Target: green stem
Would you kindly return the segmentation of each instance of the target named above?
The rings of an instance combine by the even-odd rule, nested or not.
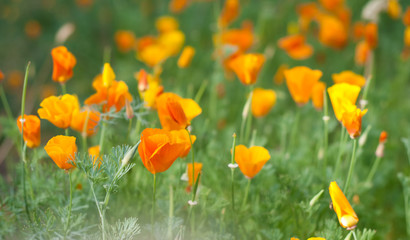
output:
[[[152,206],[151,219],[152,237],[154,237],[154,223],[155,215],[156,199],[156,174],[153,174],[153,189],[152,202]]]
[[[248,117],[247,121],[245,133],[245,140],[244,140],[246,144],[249,141],[251,129],[252,127],[252,118],[253,120],[252,114],[248,113],[247,119]]]
[[[245,193],[242,204],[241,208],[243,209],[245,207],[248,196],[249,191],[251,182],[251,178],[248,178],[248,182],[246,188]]]
[[[104,140],[106,129],[106,124],[107,124],[103,119],[102,128],[99,141],[100,153],[101,155],[104,151]]]
[[[68,213],[66,223],[64,234],[64,239],[66,239],[67,234],[70,224],[71,215],[72,205],[72,179],[71,172],[68,172],[69,178],[69,183],[70,193],[69,200]]]
[[[352,230],[353,235],[354,239],[355,240],[357,240],[357,238],[354,230]]]
[[[194,98],[195,102],[198,103],[199,103],[205,91],[207,86],[208,86],[208,81],[206,80],[204,81],[203,81],[199,89]]]
[[[346,195],[348,191],[347,191],[350,184],[352,173],[353,173],[356,160],[356,156],[357,142],[359,140],[355,139],[353,141],[353,149],[352,156],[349,169],[348,174],[344,187],[344,192]]]
[[[234,173],[235,169],[233,168],[231,168],[231,196],[232,206],[233,212],[235,209],[234,192]],[[232,165],[235,164],[235,155],[236,139],[236,135],[234,132],[233,136],[232,153],[231,159],[231,163]]]
[[[95,203],[96,203],[97,209],[100,217],[102,230],[102,239],[105,240],[105,231],[104,216],[102,212],[100,204],[96,196],[93,182],[90,179],[89,182],[91,188]]]
[[[13,121],[13,117],[11,109],[6,97],[3,86],[4,85],[0,84],[0,94],[2,102],[3,105],[6,112],[7,116],[9,119],[9,120]]]
[[[65,136],[69,136],[69,129],[67,127],[65,130]]]
[[[62,94],[63,95],[67,94],[66,93],[66,87],[65,83],[61,83],[60,86],[61,84]]]
[[[369,184],[372,180],[376,172],[381,160],[381,157],[377,157],[371,169],[367,178],[366,183]]]
[[[172,231],[173,219],[174,213],[173,190],[172,185],[169,185],[169,191],[170,196],[169,201],[169,209],[168,226],[167,235],[168,239],[173,239],[172,234],[173,236]]]
[[[337,157],[336,163],[333,175],[333,178],[336,178],[338,174],[341,162],[341,161],[343,154],[347,139],[347,135],[345,130],[343,126],[341,126],[341,131],[338,154]]]

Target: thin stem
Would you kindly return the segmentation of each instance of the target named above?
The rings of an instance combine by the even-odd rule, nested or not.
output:
[[[354,230],[352,230],[353,235],[354,239],[355,240],[357,240],[357,238]]]
[[[251,182],[251,178],[248,178],[248,182],[246,188],[245,193],[242,204],[241,208],[243,209],[245,207],[249,191]]]
[[[245,131],[245,126],[249,127],[248,126],[246,123],[249,121],[248,115],[249,117],[250,112],[250,108],[253,91],[253,87],[251,87],[250,90],[249,96],[246,101],[242,112],[242,118],[240,130],[239,141],[240,143],[244,143],[245,140],[246,142],[246,137],[245,135],[247,131]]]
[[[69,136],[69,129],[67,127],[65,130],[65,136]]]
[[[345,185],[344,186],[344,193],[347,194],[347,192],[351,179],[352,173],[353,173],[356,160],[356,155],[357,143],[357,139],[354,139],[353,144],[353,149],[352,156],[349,169],[348,174]]]
[[[25,207],[25,210],[30,223],[32,223],[32,221],[30,213],[29,206],[27,198],[26,185],[26,165],[25,152],[26,144],[23,145],[25,146],[21,149],[25,149],[23,150],[22,151],[22,160],[23,158],[22,165],[22,173],[23,191]]]
[[[65,83],[61,83],[60,86],[61,84],[62,94],[63,95],[67,94],[66,93],[66,87]]]
[[[376,172],[381,160],[381,157],[376,157],[376,159],[367,178],[366,183],[370,183],[372,180]]]
[[[248,113],[247,120],[246,128],[245,133],[245,140],[244,140],[246,144],[249,141],[251,129],[252,127],[252,114]]]
[[[153,187],[152,204],[151,220],[152,236],[154,236],[154,219],[156,203],[156,174],[153,174]]]
[[[232,209],[235,210],[234,192],[234,174],[235,168],[232,167],[231,170],[231,193]],[[233,136],[232,153],[231,159],[231,163],[232,165],[235,164],[235,155],[236,139],[236,135],[234,132]]]
[[[104,151],[104,140],[106,129],[106,123],[103,119],[102,128],[99,141],[100,153],[103,153]]]
[[[7,116],[9,119],[9,120],[13,120],[13,117],[11,109],[6,97],[3,86],[4,85],[0,84],[0,94],[2,102],[3,105],[6,112]]]
[[[169,203],[169,211],[168,222],[168,226],[167,235],[169,239],[172,239],[172,231],[173,219],[174,211],[173,190],[172,185],[169,185],[169,196],[170,194]]]
[[[345,130],[343,126],[341,126],[341,131],[338,154],[337,157],[336,163],[333,175],[334,179],[337,175],[340,167],[342,157],[346,143],[347,139],[347,135]]]
[[[208,81],[206,80],[204,81],[203,81],[199,89],[194,98],[195,102],[199,103],[202,97],[204,92],[205,92],[206,88],[208,85]]]
[[[65,230],[64,239],[66,239],[67,233],[69,228],[71,216],[72,204],[72,176],[71,172],[68,172],[69,178],[69,184],[70,192],[69,199],[68,214],[66,222]]]
[[[96,203],[97,209],[100,217],[102,230],[102,239],[105,240],[105,230],[104,217],[101,208],[100,204],[96,196],[93,182],[90,179],[89,182],[91,188],[95,203]]]

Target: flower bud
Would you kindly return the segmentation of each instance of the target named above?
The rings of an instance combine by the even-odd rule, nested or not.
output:
[[[122,165],[121,167],[123,167],[127,165],[131,159],[135,154],[137,150],[140,143],[140,141],[135,145],[126,153],[124,157],[121,161]]]

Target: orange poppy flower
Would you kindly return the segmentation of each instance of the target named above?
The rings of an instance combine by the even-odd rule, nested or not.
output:
[[[41,119],[45,119],[49,121],[56,126],[64,129],[69,127],[71,123],[72,117],[74,111],[79,110],[80,107],[77,96],[68,94],[58,97],[54,96],[51,96],[43,100],[39,105],[43,108],[38,109],[38,113]]]
[[[183,129],[179,129],[181,130],[173,130],[172,133],[172,141],[178,143],[184,143],[188,142],[194,144],[196,140],[196,136],[194,135],[189,134],[189,136],[187,131]],[[186,157],[189,153],[191,149],[191,144],[187,145],[186,145],[184,150],[181,154],[180,157],[182,158]],[[190,140],[188,137],[188,136],[191,138]]]
[[[159,83],[155,82],[153,82],[149,84],[148,89],[144,92],[142,93],[142,97],[144,101],[144,106],[149,108],[156,109],[157,109],[157,98],[162,94],[164,90],[163,86],[159,85]]]
[[[195,54],[195,50],[194,48],[190,46],[186,46],[183,50],[179,58],[177,63],[180,68],[184,68],[188,67],[192,59]]]
[[[138,72],[134,73],[134,76],[138,83],[138,90],[141,92],[143,92],[147,90],[148,88],[148,73],[143,69],[142,69]]]
[[[323,7],[324,8],[329,11],[334,11],[343,5],[344,1],[345,0],[319,0],[319,2]]]
[[[179,30],[173,30],[175,31],[171,31],[161,34],[156,42],[163,47],[168,55],[171,56],[178,54],[178,53],[184,44],[185,40],[185,36],[183,32]]]
[[[163,46],[159,44],[152,44],[150,45],[145,47],[139,52],[137,52],[137,58],[141,61],[143,62],[150,67],[154,67],[158,65],[164,61],[169,57],[169,53],[165,46]]]
[[[257,79],[259,73],[265,61],[265,58],[263,54],[243,54],[234,59],[229,63],[229,67],[234,71],[241,82],[245,85],[250,85],[255,83]]]
[[[29,148],[35,148],[39,146],[41,141],[41,134],[40,130],[41,128],[41,124],[40,120],[37,116],[33,115],[25,115],[24,113],[24,120],[23,124],[22,123],[22,118],[20,115],[17,120],[17,125],[21,134],[22,130],[22,125],[23,125],[23,127],[24,133],[23,138]]]
[[[378,43],[378,27],[376,23],[368,23],[365,27],[364,31],[364,35],[365,39],[369,46],[372,49],[376,47]]]
[[[169,16],[163,16],[157,19],[155,24],[158,31],[161,34],[169,32],[176,30],[178,30],[179,26],[179,24],[177,20],[173,17]]]
[[[316,17],[319,13],[317,3],[313,2],[307,2],[309,3],[304,3],[298,4],[297,8],[297,12],[299,16],[299,26],[302,32],[307,32],[309,28],[311,21],[316,18]]]
[[[305,36],[304,36],[300,34],[296,34],[298,35],[293,35],[285,37],[279,39],[278,44],[281,49],[285,50],[288,55],[292,58],[297,60],[301,60],[309,58],[313,53],[313,47],[305,43]]]
[[[152,36],[145,36],[138,39],[137,38],[136,46],[138,57],[139,58],[140,58],[139,56],[140,52],[141,52],[147,47],[156,43],[156,38]]]
[[[85,134],[85,136],[90,136],[94,135],[97,131],[97,129],[100,119],[100,113],[86,108],[80,111],[80,109],[77,109],[73,111],[70,127],[75,130],[83,134]]]
[[[254,36],[252,30],[252,29],[247,28],[243,28],[241,29],[232,29],[224,31],[221,35],[215,35],[214,40],[215,44],[218,46],[219,44],[224,45],[235,46],[239,49],[235,50],[244,52],[248,50],[253,44],[254,40]]]
[[[349,8],[345,7],[339,7],[335,12],[336,17],[340,20],[341,20],[344,25],[346,29],[349,29],[351,21],[351,12]]]
[[[122,30],[120,30],[116,32],[114,38],[118,49],[122,52],[126,52],[130,51],[134,47],[136,40],[134,33],[130,31]]]
[[[198,104],[194,100],[190,99],[186,99],[182,98],[176,94],[172,93],[163,93],[156,99],[158,114],[162,127],[167,130],[174,130],[183,129],[190,125],[191,120],[200,114],[202,110]]]
[[[73,69],[76,64],[76,59],[74,55],[70,52],[68,51],[66,47],[62,46],[58,46],[60,47],[53,48],[51,52],[52,57],[53,61],[53,70],[52,79],[57,82],[64,83],[72,77],[73,73]]]
[[[346,45],[347,41],[347,30],[343,22],[339,19],[333,16],[329,15],[321,15],[319,19],[319,40],[323,45],[337,49],[341,49],[342,48]]]
[[[169,4],[169,8],[171,12],[175,13],[179,13],[183,11],[188,5],[189,1],[187,0],[171,0]]]
[[[403,16],[403,22],[405,26],[410,26],[410,6],[408,7],[407,8]]]
[[[357,86],[362,87],[365,85],[366,81],[366,79],[361,75],[355,73],[351,71],[347,70],[337,74],[332,74],[332,78],[335,84],[336,83],[346,83]]]
[[[60,135],[54,137],[49,140],[44,148],[47,153],[50,157],[56,164],[59,168],[63,169],[68,170],[74,167],[69,161],[75,161],[75,155],[77,151],[77,147],[75,142],[77,138],[70,136],[64,136]]]
[[[283,65],[280,65],[275,74],[273,79],[275,84],[281,85],[283,82],[285,77],[284,72],[289,69],[289,66],[285,64],[281,64]]]
[[[306,104],[309,100],[311,96],[313,90],[313,86],[318,82],[322,75],[322,72],[319,70],[313,70],[307,67],[303,66],[299,66],[288,70],[284,71],[287,86],[291,95],[293,99],[298,105],[302,105]]]
[[[400,17],[402,10],[400,3],[399,4],[398,0],[388,0],[387,8],[387,12],[391,18],[396,19],[398,19]]]
[[[324,82],[318,81],[320,82],[315,83],[312,90],[312,101],[313,105],[317,110],[321,110],[323,108],[324,98],[324,92],[326,88],[326,84]]]
[[[271,157],[269,153],[265,148],[258,146],[254,146],[248,149],[245,145],[239,145],[235,147],[235,161],[238,165],[242,173],[249,179],[253,178],[263,167],[265,164]]]
[[[222,28],[226,27],[232,22],[236,19],[239,14],[239,1],[237,0],[226,0],[222,11],[218,21],[219,26],[224,27]]]
[[[149,171],[153,174],[166,171],[173,163],[175,160],[182,155],[189,144],[190,146],[190,141],[181,142],[176,140],[179,138],[175,136],[179,131],[170,131],[163,129],[155,129],[147,128],[142,131],[141,136],[141,142],[138,148],[138,151],[144,165],[147,169]]]
[[[356,22],[355,24],[354,22],[353,29],[353,36],[354,40],[358,40],[362,38],[364,35],[365,28],[365,24],[362,22]]]
[[[103,112],[108,112],[113,107],[115,107],[116,112],[120,111],[125,105],[126,100],[132,102],[132,96],[128,91],[128,87],[125,82],[121,81],[112,80],[111,86],[105,88],[103,82],[103,78],[100,74],[93,80],[93,87],[97,92],[85,100],[85,105],[98,104],[102,104],[103,108]]]
[[[367,113],[367,109],[363,110],[363,111],[354,105],[347,104],[349,105],[346,107],[346,111],[343,113],[341,121],[344,126],[352,139],[359,137],[361,133],[362,117]]]
[[[339,187],[335,181],[334,181],[330,183],[329,189],[329,193],[331,197],[332,201],[333,208],[337,215],[340,224],[343,228],[347,228],[348,230],[356,228],[355,227],[359,220],[355,212],[346,198],[342,191]]]
[[[410,26],[409,26],[407,27],[406,28],[404,34],[404,44],[406,47],[410,47]]]
[[[371,49],[367,42],[363,40],[357,44],[355,51],[355,61],[357,65],[362,66],[366,63],[369,58],[371,54]]]
[[[344,114],[349,106],[354,105],[358,97],[360,91],[360,87],[346,83],[339,83],[337,84],[332,85],[334,86],[328,88],[328,92],[333,108],[336,118],[340,121],[342,121],[343,114]]]
[[[89,156],[93,158],[93,164],[94,166],[97,160],[99,163],[99,167],[101,164],[101,160],[102,160],[100,156],[100,146],[98,145],[94,146],[88,148],[88,152]]]
[[[379,138],[379,143],[381,144],[386,142],[388,135],[389,134],[385,131],[382,131]]]
[[[4,74],[0,69],[0,84],[5,77]]]
[[[276,94],[274,90],[258,88],[253,89],[251,104],[251,109],[253,116],[258,117],[262,117],[268,114],[272,107],[275,105],[276,101]]]
[[[187,166],[187,172],[186,170],[188,177],[188,185],[187,189],[189,193],[190,192],[192,187],[196,182],[198,179],[198,175],[201,173],[202,169],[202,163],[197,163],[197,161],[194,165],[193,170],[194,170],[194,174],[192,174],[192,163],[188,163]],[[192,175],[194,175],[195,179],[196,180],[192,179]]]

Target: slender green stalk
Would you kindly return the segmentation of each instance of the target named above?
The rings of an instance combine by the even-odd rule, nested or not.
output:
[[[169,185],[169,196],[170,194],[169,201],[169,209],[168,224],[167,237],[172,240],[173,239],[172,234],[173,236],[172,231],[173,220],[174,212],[174,203],[173,199],[174,197],[173,193],[173,189],[172,185]]]
[[[366,183],[368,183],[369,184],[372,180],[376,172],[381,160],[381,157],[376,157],[376,159],[367,178]]]
[[[232,206],[233,212],[235,209],[234,186],[234,174],[235,168],[233,167],[231,167],[231,184],[232,182],[231,189],[231,196]],[[231,160],[231,164],[234,165],[235,163],[235,155],[236,139],[236,135],[234,132],[233,136],[232,153]]]
[[[251,182],[251,178],[248,178],[248,181],[247,186],[245,192],[245,193],[242,204],[241,208],[243,209],[245,207],[247,200],[250,187]]]
[[[204,80],[206,81],[203,81],[201,85],[194,98],[195,102],[199,103],[205,91],[207,86],[208,86],[208,81]]]
[[[100,149],[100,153],[103,153],[104,151],[104,141],[106,129],[106,125],[107,123],[103,120],[101,133],[100,134],[99,145]]]
[[[324,105],[323,109],[324,113],[323,117],[324,127],[323,154],[323,162],[324,170],[326,173],[327,161],[327,157],[328,139],[328,123],[329,119],[328,112],[328,104],[326,91],[324,91]]]
[[[0,84],[0,95],[2,102],[3,105],[6,112],[7,116],[9,119],[9,120],[13,120],[13,117],[11,109],[6,97],[3,86],[4,85]]]
[[[353,173],[356,160],[356,156],[357,142],[359,140],[355,139],[353,141],[353,149],[352,156],[349,169],[348,174],[344,187],[344,192],[346,195],[348,191],[347,191],[350,184],[352,173]]]
[[[65,130],[65,136],[69,136],[69,129],[67,127]]]
[[[245,133],[245,140],[244,140],[246,144],[249,141],[251,129],[252,127],[252,118],[253,120],[252,114],[248,113],[247,119],[248,117],[247,121]]]
[[[70,191],[69,200],[68,213],[66,223],[64,234],[64,239],[66,239],[68,230],[70,225],[71,214],[72,206],[72,176],[71,172],[68,172],[69,178],[69,185]]]
[[[354,230],[352,230],[353,235],[354,239],[355,240],[357,240],[357,238]]]
[[[67,94],[66,93],[66,87],[65,83],[61,83],[60,86],[61,84],[62,94],[63,95]]]
[[[89,120],[90,110],[87,111],[87,112],[85,121],[83,127],[82,132],[81,136],[82,134],[82,144],[83,152],[86,153],[87,151],[87,131]]]
[[[28,62],[26,69],[24,80],[22,96],[21,105],[21,135],[21,142],[20,146],[21,146],[22,167],[23,172],[22,176],[23,186],[23,190],[25,206],[25,210],[27,215],[30,222],[31,224],[32,220],[30,215],[29,204],[28,206],[26,187],[26,163],[27,165],[26,156],[26,144],[24,141],[24,125],[25,117],[24,119],[25,108],[26,92],[27,88],[28,76],[30,64],[30,62]]]
[[[190,133],[188,129],[186,129],[190,143],[191,148],[190,152],[191,150],[191,155],[192,171],[192,177],[194,183],[195,181],[195,158],[193,149],[193,145]],[[194,202],[195,201],[196,191],[192,191],[192,202]]]
[[[91,188],[95,203],[96,203],[97,209],[100,217],[102,230],[102,239],[105,240],[105,230],[104,217],[101,208],[100,204],[96,196],[93,182],[90,179],[89,182]]]
[[[250,113],[250,108],[253,91],[253,87],[250,87],[250,92],[246,102],[245,103],[242,113],[242,118],[240,131],[239,140],[240,143],[244,143],[244,141],[248,141],[247,140],[245,135],[247,134],[248,130],[247,128],[245,132],[245,126],[248,128],[250,128],[249,124],[245,124],[250,121],[249,117]]]
[[[336,163],[333,175],[333,177],[334,179],[337,175],[339,171],[340,166],[342,157],[344,152],[345,144],[346,146],[347,136],[349,136],[345,133],[347,133],[344,128],[345,127],[341,126],[341,131],[338,154],[337,157]]]
[[[156,200],[156,174],[153,174],[153,190],[152,201],[152,205],[151,220],[152,236],[154,236],[154,224],[155,216]]]

